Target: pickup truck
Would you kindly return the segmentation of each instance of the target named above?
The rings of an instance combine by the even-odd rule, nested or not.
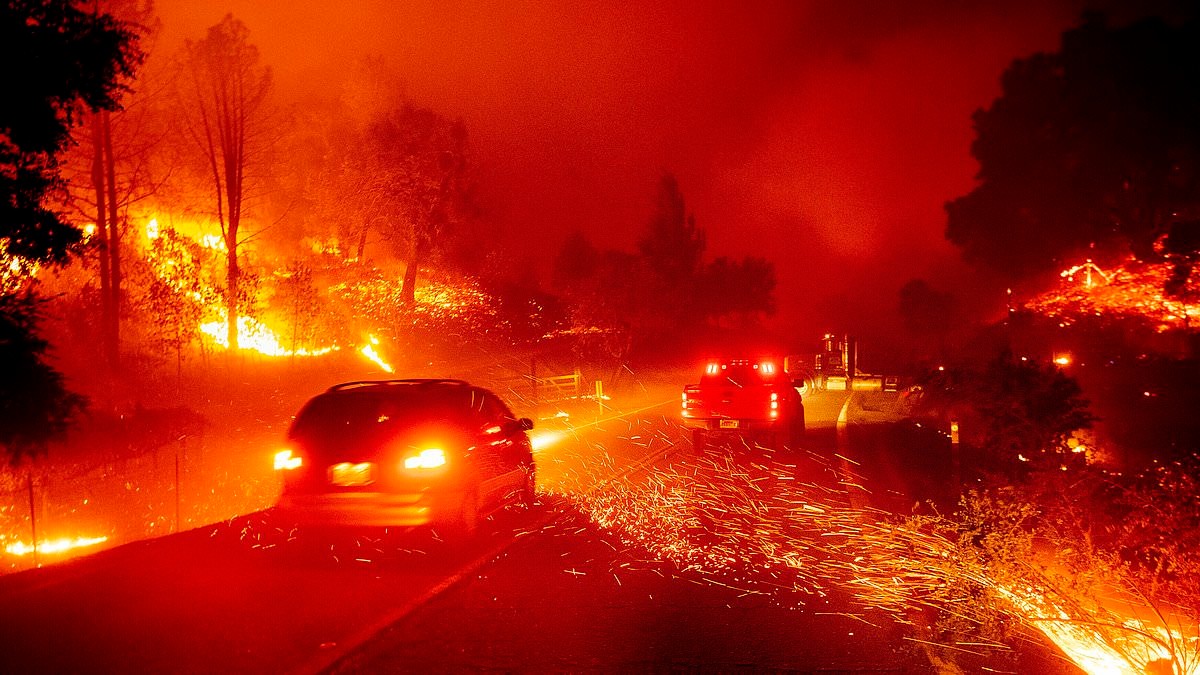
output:
[[[745,438],[763,438],[770,446],[777,447],[780,441],[793,448],[797,447],[805,431],[803,400],[789,376],[774,358],[757,359],[716,359],[708,361],[698,384],[687,384],[683,390],[681,415],[684,426],[692,429],[694,447],[701,450],[713,434],[735,435]]]

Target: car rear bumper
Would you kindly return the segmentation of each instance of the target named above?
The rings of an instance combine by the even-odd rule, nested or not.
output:
[[[451,521],[460,514],[463,498],[462,494],[424,492],[404,493],[354,492],[317,494],[283,494],[274,510],[279,516],[305,525],[380,527],[413,527]]]
[[[733,433],[745,431],[755,431],[776,429],[786,424],[786,420],[778,419],[774,420],[758,419],[740,419],[712,418],[706,419],[682,418],[682,427],[706,430],[716,432],[729,432]],[[729,425],[736,422],[736,426]]]

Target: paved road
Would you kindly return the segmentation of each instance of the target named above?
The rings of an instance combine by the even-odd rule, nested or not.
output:
[[[541,504],[533,513],[503,515],[469,548],[452,551],[423,532],[358,536],[310,547],[290,531],[272,529],[260,514],[171,537],[125,546],[63,565],[0,578],[0,612],[7,618],[0,639],[0,672],[256,672],[510,670],[770,670],[919,672],[924,661],[902,629],[856,605],[835,584],[810,576],[802,563],[818,533],[769,530],[773,505],[762,519],[742,502],[748,488],[788,495],[793,483],[846,502],[906,504],[913,457],[892,452],[907,442],[887,440],[888,401],[829,393],[810,398],[805,448],[776,452],[733,443],[696,453],[673,419],[677,399],[649,395],[637,414],[582,424],[549,441],[539,452]],[[838,434],[837,418],[845,409],[847,422]]]

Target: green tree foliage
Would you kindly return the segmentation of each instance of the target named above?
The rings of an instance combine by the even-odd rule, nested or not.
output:
[[[935,418],[942,429],[949,429],[949,421],[958,421],[963,443],[998,462],[1001,468],[1016,468],[1019,455],[1034,462],[1046,456],[1058,462],[1058,453],[1066,450],[1066,440],[1077,430],[1089,428],[1094,420],[1077,382],[1054,365],[1015,358],[1011,351],[1006,350],[981,368],[970,366],[956,366],[932,373],[922,384],[923,391],[916,413],[919,417]]]
[[[1200,213],[1200,66],[1200,22],[1194,19],[1175,25],[1152,18],[1121,27],[1110,26],[1101,15],[1087,14],[1081,26],[1065,33],[1058,53],[1041,53],[1014,62],[1002,76],[1003,95],[974,117],[976,137],[971,150],[980,165],[978,186],[970,193],[948,203],[947,239],[961,247],[967,260],[993,269],[1009,280],[1059,269],[1065,261],[1130,250],[1144,260],[1157,259],[1155,244],[1175,220]]]

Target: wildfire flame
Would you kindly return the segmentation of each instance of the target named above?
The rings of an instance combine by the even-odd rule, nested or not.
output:
[[[1058,320],[1063,327],[1075,323],[1081,316],[1138,318],[1150,322],[1159,333],[1174,329],[1193,329],[1200,318],[1200,304],[1189,298],[1196,298],[1200,289],[1195,281],[1189,282],[1185,293],[1180,297],[1166,297],[1163,290],[1171,274],[1171,266],[1167,264],[1149,265],[1130,259],[1125,263],[1106,272],[1090,260],[1063,271],[1060,276],[1063,280],[1057,288],[1038,295],[1024,304],[1026,308]],[[1083,273],[1082,284],[1074,278]]]
[[[36,543],[36,553],[51,554],[59,553],[74,549],[94,546],[108,541],[108,536],[92,537],[63,538],[51,540],[43,540]],[[5,546],[5,550],[9,555],[24,556],[35,552],[35,546],[24,542],[15,542]]]
[[[254,351],[269,356],[319,356],[339,350],[338,346],[331,346],[312,349],[303,347],[292,349],[283,346],[277,334],[258,321],[250,317],[242,316],[238,318],[238,349]],[[226,313],[223,307],[211,307],[210,311],[218,316],[217,320],[200,324],[200,331],[208,336],[219,346],[229,348]]]
[[[373,335],[369,335],[367,344],[362,345],[359,351],[362,355],[379,366],[385,372],[390,373],[394,373],[394,368],[379,355],[375,347],[379,345],[379,340]]]

